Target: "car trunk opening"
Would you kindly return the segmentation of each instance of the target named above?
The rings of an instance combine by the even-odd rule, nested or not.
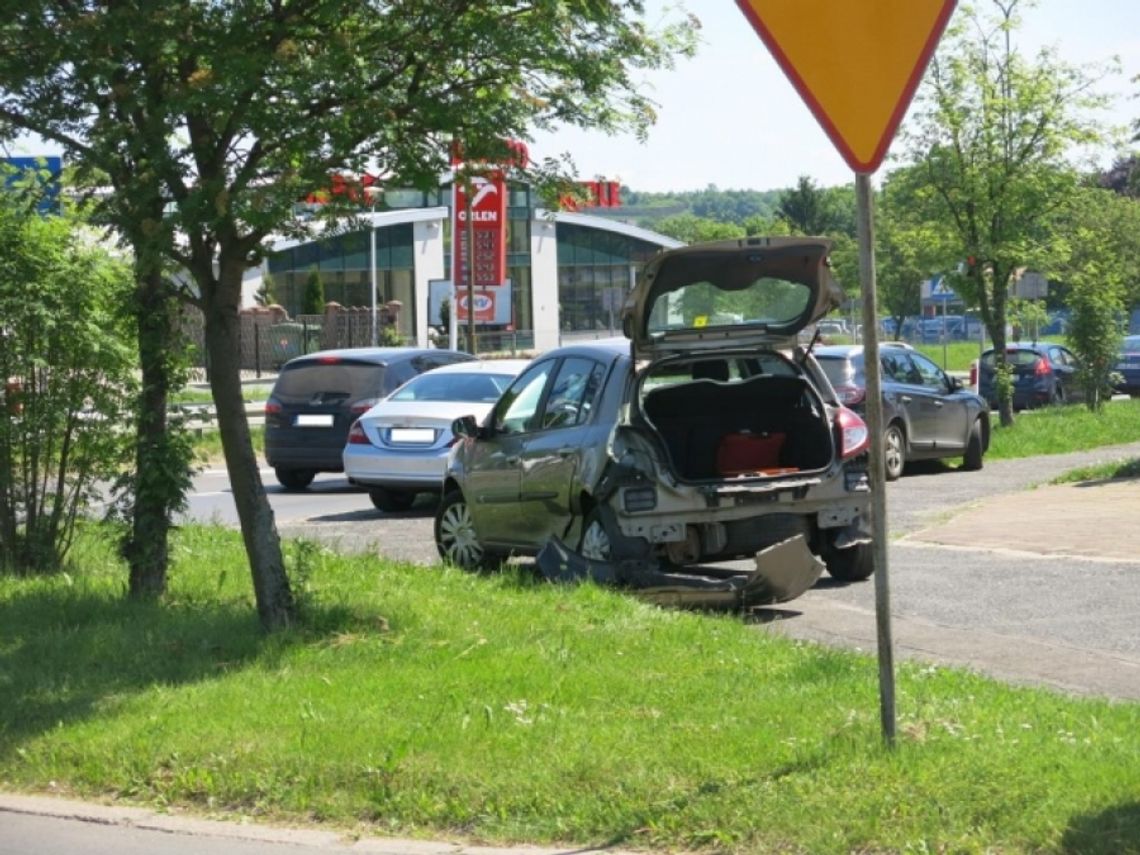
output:
[[[641,411],[667,447],[675,475],[686,481],[702,481],[746,477],[773,477],[826,468],[833,461],[834,449],[831,427],[818,397],[803,377],[762,375],[734,382],[701,379],[650,389],[644,396]]]

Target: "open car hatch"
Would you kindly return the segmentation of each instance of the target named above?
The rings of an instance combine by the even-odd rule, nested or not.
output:
[[[666,251],[654,257],[646,266],[636,287],[629,294],[623,312],[623,330],[632,343],[636,359],[655,359],[673,353],[788,344],[798,332],[840,305],[844,294],[831,273],[828,258],[831,241],[812,237],[756,237],[702,244]]]

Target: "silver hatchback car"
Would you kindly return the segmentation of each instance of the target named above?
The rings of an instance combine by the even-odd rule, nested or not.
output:
[[[592,562],[654,561],[672,565],[690,565],[749,556],[797,535],[839,580],[864,579],[873,571],[869,540],[868,429],[860,417],[842,405],[809,351],[795,342],[798,332],[836,306],[843,295],[830,273],[827,240],[812,238],[751,238],[684,247],[657,255],[646,267],[622,314],[626,338],[564,347],[539,356],[514,381],[480,425],[473,416],[457,420],[452,430],[459,439],[449,459],[434,534],[443,559],[471,569],[513,554],[536,555],[552,539],[560,540]]]

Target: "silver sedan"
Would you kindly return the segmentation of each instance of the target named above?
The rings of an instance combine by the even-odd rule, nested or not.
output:
[[[415,377],[364,413],[351,427],[343,453],[344,470],[350,482],[367,488],[374,507],[391,512],[409,509],[418,492],[440,493],[450,447],[455,441],[450,425],[460,416],[474,414],[481,419],[494,405],[501,393],[528,364],[528,360],[483,360],[446,365]]]

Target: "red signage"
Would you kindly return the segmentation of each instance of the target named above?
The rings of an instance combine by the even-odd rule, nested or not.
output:
[[[346,177],[338,173],[333,173],[330,177],[330,188],[308,194],[305,199],[306,203],[314,205],[326,204],[334,197],[345,197],[353,202],[370,205],[374,203],[376,196],[381,189],[380,181],[378,177],[366,173],[358,178]]]
[[[502,289],[476,289],[473,295],[474,315],[476,321],[482,323],[491,323],[495,322],[497,292]],[[466,290],[460,288],[457,293],[457,301],[456,321],[465,322],[469,319],[468,308],[470,302]]]
[[[620,182],[604,180],[594,180],[581,183],[587,195],[587,201],[580,201],[572,196],[564,196],[560,201],[560,206],[563,210],[576,211],[582,208],[596,207],[603,208],[621,207]]]
[[[502,286],[506,276],[506,206],[507,187],[503,172],[492,169],[484,174],[471,176],[469,180],[458,174],[453,184],[452,225],[452,281],[460,291],[471,283],[470,272],[473,267],[474,287],[481,288]],[[469,181],[471,189],[470,210],[465,185]],[[469,240],[473,240],[473,248],[468,246]],[[471,227],[467,227],[470,213]]]

